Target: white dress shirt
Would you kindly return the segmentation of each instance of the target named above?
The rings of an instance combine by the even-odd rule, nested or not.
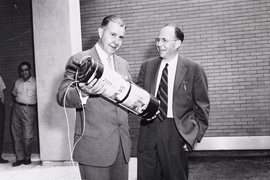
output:
[[[104,67],[105,68],[109,68],[113,70],[115,70],[114,66],[114,62],[113,55],[108,56],[106,52],[102,49],[98,43],[96,43],[95,46],[96,49],[102,63]],[[85,105],[87,102],[87,98],[88,100],[89,96],[82,97],[84,96],[80,95],[81,96],[80,98],[83,105]]]
[[[107,67],[109,67],[114,70],[114,62],[113,55],[108,56],[106,52],[105,54],[105,52],[100,46],[97,42],[95,46],[97,51],[97,52],[100,58],[103,65]],[[110,58],[110,60],[107,59]]]
[[[160,66],[158,75],[157,79],[155,95],[157,95],[158,88],[159,86],[162,73],[163,70],[166,64],[168,64],[168,99],[168,104],[167,117],[169,118],[173,118],[173,110],[172,106],[173,102],[173,89],[175,80],[175,76],[178,59],[178,53],[173,59],[168,62],[162,60]]]

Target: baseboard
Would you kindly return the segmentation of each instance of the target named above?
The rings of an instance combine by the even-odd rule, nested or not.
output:
[[[266,150],[270,149],[270,136],[240,136],[238,137],[204,137],[201,142],[196,145],[194,149],[194,151],[201,150],[249,150]]]

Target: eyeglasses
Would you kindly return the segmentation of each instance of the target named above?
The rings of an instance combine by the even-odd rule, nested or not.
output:
[[[156,38],[155,41],[157,43],[161,42],[165,44],[169,42],[170,41],[178,41],[178,39],[174,40],[170,40],[163,38]]]

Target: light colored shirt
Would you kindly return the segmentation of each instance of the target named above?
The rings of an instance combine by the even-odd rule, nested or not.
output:
[[[2,94],[4,89],[6,89],[6,87],[3,80],[1,76],[0,77],[0,98],[2,98]]]
[[[36,81],[34,77],[30,77],[26,82],[21,78],[17,80],[16,80],[12,94],[14,95],[17,102],[27,104],[36,104],[37,100],[36,89]]]
[[[6,87],[3,81],[1,75],[0,77],[0,100],[4,105],[4,92],[3,91]]]
[[[108,67],[114,70],[115,70],[114,67],[114,62],[113,55],[108,56],[106,52],[102,49],[98,43],[97,42],[95,46],[97,51],[97,52],[100,58],[103,65]],[[107,59],[110,58],[110,60]]]
[[[114,70],[115,70],[114,66],[114,62],[113,55],[109,56],[107,54],[100,46],[97,42],[95,45],[95,47],[102,63],[105,68],[106,68],[106,67],[111,69]],[[90,97],[88,96],[84,97],[81,97],[81,100],[82,104],[86,104],[87,103],[87,99]],[[109,60],[108,62],[108,58],[110,58]]]
[[[157,79],[155,95],[157,95],[157,93],[161,77],[162,73],[163,70],[166,64],[168,63],[168,97],[168,102],[167,117],[169,118],[173,118],[173,110],[172,106],[173,102],[173,89],[175,80],[175,76],[178,59],[178,53],[171,61],[167,62],[163,61],[162,60],[160,66]]]

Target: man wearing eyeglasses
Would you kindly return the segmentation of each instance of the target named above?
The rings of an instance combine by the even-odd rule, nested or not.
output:
[[[208,95],[208,87],[207,78],[203,68],[200,64],[182,56],[179,51],[179,49],[184,39],[184,33],[175,25],[169,24],[162,27],[156,40],[156,47],[159,53],[159,57],[148,60],[142,64],[138,78],[137,84],[158,98],[160,102],[160,106],[159,113],[151,119],[142,119],[141,123],[137,149],[138,167],[138,180],[153,180],[157,179],[176,180],[184,180],[188,179],[188,156],[187,151],[193,149],[196,143],[201,141],[208,127],[208,122],[210,106]]]
[[[36,104],[37,100],[36,89],[36,81],[34,77],[33,78],[30,71],[31,69],[31,64],[25,61],[19,65],[18,70],[21,78],[16,81],[13,89],[12,94],[14,95],[15,101],[13,108],[12,115],[12,120],[11,124],[12,132],[14,139],[14,144],[16,157],[16,161],[11,165],[14,167],[19,166],[22,164],[28,165],[31,164],[31,148],[34,135],[34,125],[36,117]]]

